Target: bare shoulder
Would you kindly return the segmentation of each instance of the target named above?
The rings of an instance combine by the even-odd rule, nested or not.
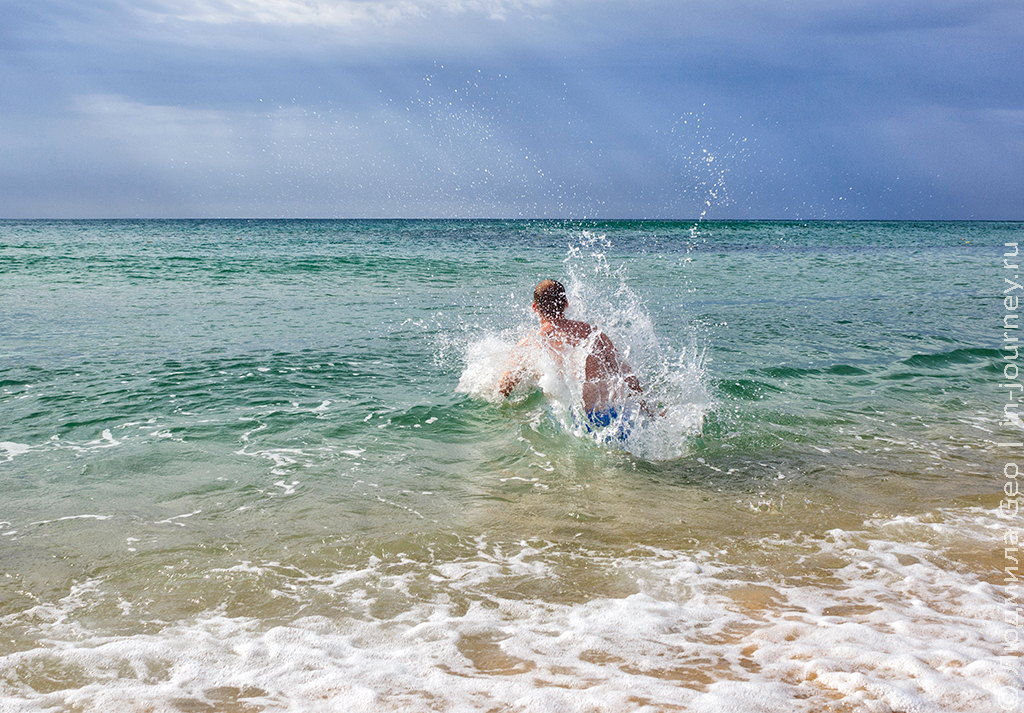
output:
[[[600,353],[612,357],[616,355],[616,349],[612,341],[604,332],[596,331],[596,337],[594,343],[596,350]]]
[[[534,348],[540,346],[540,334],[531,332],[522,338],[517,344],[517,348]]]
[[[593,326],[587,323],[579,321],[568,321],[566,330],[576,339],[586,339],[596,332],[601,335]]]

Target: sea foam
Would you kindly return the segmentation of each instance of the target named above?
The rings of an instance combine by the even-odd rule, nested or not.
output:
[[[3,618],[2,625],[24,643],[0,658],[0,707],[9,711],[230,709],[388,711],[483,710],[566,711],[738,710],[771,713],[828,709],[985,712],[995,710],[998,697],[1024,685],[1018,654],[1008,656],[1002,641],[1011,627],[1002,617],[1007,589],[947,560],[951,548],[998,546],[998,516],[979,508],[867,522],[861,530],[834,530],[818,537],[766,538],[744,560],[705,550],[686,552],[638,546],[625,556],[540,541],[497,543],[479,537],[462,557],[436,563],[370,556],[362,566],[324,576],[302,575],[269,562],[210,572],[231,587],[253,578],[289,577],[286,595],[308,603],[320,596],[322,611],[274,621],[214,611],[176,622],[146,622],[146,632],[120,636],[91,627],[81,619],[102,599],[117,595],[101,577],[78,583],[64,599]],[[551,595],[557,589],[572,590],[566,566],[586,566],[623,590],[619,595]],[[829,573],[798,564],[833,562]],[[941,536],[931,543],[912,536],[924,531]]]

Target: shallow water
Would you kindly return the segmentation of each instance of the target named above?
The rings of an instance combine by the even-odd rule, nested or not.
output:
[[[1023,682],[1008,553],[1022,523],[999,508],[1018,430],[1003,420],[1004,243],[1022,242],[1018,223],[600,223],[465,221],[35,221],[0,223],[0,484],[0,706],[5,710],[511,710],[1012,711]],[[567,282],[573,316],[595,322],[613,338],[667,416],[611,446],[580,432],[558,407],[536,392],[501,403],[488,388],[507,348],[535,324],[527,307],[534,283],[550,275]]]

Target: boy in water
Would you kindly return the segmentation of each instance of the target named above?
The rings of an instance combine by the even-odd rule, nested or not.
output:
[[[532,308],[541,321],[540,330],[521,339],[510,358],[498,388],[503,397],[507,397],[528,373],[530,362],[535,361],[540,350],[547,350],[561,370],[565,369],[576,348],[586,349],[582,378],[582,395],[583,407],[591,423],[598,426],[607,426],[617,421],[619,412],[626,403],[643,393],[640,382],[625,362],[620,359],[614,345],[606,335],[587,323],[567,319],[564,314],[568,304],[564,287],[559,282],[549,279],[542,282],[535,288]],[[646,404],[639,400],[640,405],[646,412]]]

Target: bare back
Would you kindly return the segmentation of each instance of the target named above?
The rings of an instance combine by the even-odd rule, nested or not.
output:
[[[567,319],[564,315],[568,303],[563,285],[553,280],[545,280],[538,285],[534,292],[533,309],[541,321],[540,329],[521,340],[508,361],[506,370],[498,385],[498,392],[505,397],[531,372],[531,363],[535,364],[543,353],[553,358],[563,376],[582,383],[581,395],[584,409],[588,412],[609,410],[622,406],[635,395],[642,391],[639,381],[625,362],[621,361],[612,342],[603,332],[584,322]]]
[[[620,360],[613,344],[606,335],[587,323],[561,318],[545,320],[538,334],[562,363],[566,361],[569,351],[581,348],[587,349],[584,363],[582,391],[583,406],[586,411],[601,410],[619,406],[625,398],[640,391],[639,383],[626,364]]]

